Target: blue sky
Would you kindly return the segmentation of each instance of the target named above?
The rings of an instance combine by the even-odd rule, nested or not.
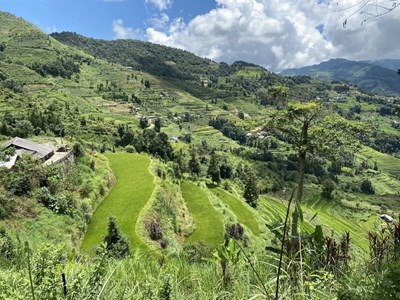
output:
[[[397,31],[400,26],[400,8],[385,16],[367,21],[360,25],[369,11],[360,14],[360,8],[368,10],[370,6],[361,6],[370,0],[233,0],[60,0],[0,0],[0,10],[10,12],[29,21],[48,33],[55,31],[73,31],[89,37],[105,39],[140,39],[187,50],[201,56],[229,63],[239,60],[243,60],[261,65],[273,71],[314,64],[332,58],[345,58],[354,60],[392,58],[400,58],[400,39]],[[393,0],[372,0],[381,5],[391,5]],[[350,16],[345,29],[342,25],[343,21]]]
[[[25,19],[39,27],[45,31],[73,31],[89,37],[105,39],[112,39],[116,36],[112,28],[113,21],[119,19],[123,20],[125,26],[145,32],[146,28],[151,26],[151,20],[158,17],[162,13],[167,13],[171,19],[182,18],[187,22],[194,16],[206,13],[217,5],[214,0],[175,0],[165,9],[161,9],[150,1],[140,0],[110,1],[95,0],[0,0],[0,10],[9,12]],[[156,3],[167,3],[161,1]]]

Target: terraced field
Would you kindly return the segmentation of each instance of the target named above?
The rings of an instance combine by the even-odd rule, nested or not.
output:
[[[393,176],[400,176],[400,159],[394,157],[390,155],[378,152],[371,148],[367,147],[363,147],[359,153],[359,154],[362,158],[366,159],[371,162],[377,162],[379,168],[384,172],[389,174]]]
[[[117,179],[117,182],[109,194],[98,207],[91,220],[83,241],[81,247],[82,252],[92,252],[96,246],[100,244],[107,232],[108,216],[113,216],[116,218],[121,230],[130,240],[131,248],[137,247],[146,248],[146,246],[137,234],[135,229],[140,213],[149,199],[154,189],[153,177],[149,172],[150,159],[145,156],[137,154],[121,153],[106,154],[112,169]]]
[[[212,205],[204,191],[194,183],[186,181],[182,183],[181,188],[183,197],[186,203],[190,213],[194,220],[196,228],[194,232],[189,237],[185,242],[187,243],[191,243],[202,240],[209,244],[218,245],[223,242],[223,223],[219,214]]]
[[[366,253],[368,250],[368,242],[367,238],[368,234],[367,229],[360,224],[358,224],[356,220],[349,220],[345,218],[340,215],[334,210],[333,203],[327,201],[315,199],[313,201],[307,202],[304,206],[303,210],[307,213],[313,215],[317,214],[312,223],[316,225],[317,223],[325,227],[327,234],[329,229],[332,230],[339,236],[343,235],[346,231],[350,232],[351,241]]]
[[[254,235],[259,236],[260,232],[259,225],[252,211],[247,206],[244,202],[225,191],[216,187],[210,188],[210,190],[221,200],[228,205],[229,209],[233,212],[236,217],[238,222],[247,227],[252,231]]]
[[[303,203],[302,208],[304,216],[304,222],[301,226],[301,230],[304,232],[311,233],[314,231],[315,225],[322,225],[327,236],[334,232],[336,238],[342,236],[346,231],[350,231],[351,242],[364,252],[368,251],[367,229],[355,221],[351,221],[341,216],[334,210],[333,203],[322,200],[315,199],[315,200]],[[280,219],[284,220],[286,212],[287,204],[279,200],[270,198],[267,199],[262,197],[260,200],[260,205],[263,210],[264,216],[270,223]]]

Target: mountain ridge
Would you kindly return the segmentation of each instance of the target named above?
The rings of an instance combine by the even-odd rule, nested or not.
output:
[[[395,60],[387,62],[377,60],[375,61],[354,61],[341,58],[336,58],[313,65],[299,68],[293,68],[284,70],[279,74],[284,76],[307,75],[319,80],[326,81],[344,81],[356,85],[363,90],[370,93],[374,93],[379,95],[394,96],[400,94],[400,81],[395,70],[383,67],[383,65],[393,64],[397,61]]]

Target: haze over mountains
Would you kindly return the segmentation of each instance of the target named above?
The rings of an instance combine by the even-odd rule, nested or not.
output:
[[[314,65],[300,68],[288,69],[284,70],[279,74],[287,76],[302,75],[307,75],[319,80],[328,81],[346,81],[359,87],[366,92],[382,95],[396,95],[400,93],[400,81],[395,71],[400,67],[400,59],[392,59],[365,61],[354,61],[343,59],[333,59]]]

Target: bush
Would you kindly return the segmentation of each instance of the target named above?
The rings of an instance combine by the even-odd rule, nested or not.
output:
[[[321,196],[326,199],[332,199],[332,192],[334,191],[335,187],[335,186],[332,180],[326,180],[323,182],[322,193],[321,191]]]
[[[161,226],[161,225],[158,221],[154,220],[152,220],[148,226],[148,230],[150,238],[153,240],[158,240],[162,238],[163,236],[163,232]]]
[[[364,180],[363,180],[360,187],[361,191],[362,192],[366,194],[375,194],[375,191],[370,180],[366,179]]]
[[[73,154],[77,157],[82,157],[84,154],[84,150],[82,144],[78,142],[76,142],[73,146]]]
[[[28,195],[31,191],[32,189],[30,180],[29,176],[20,176],[22,177],[17,177],[13,179],[10,186],[9,185],[9,190],[11,190],[14,195],[21,196]]]
[[[136,153],[136,148],[135,150],[134,146],[130,145],[128,145],[125,147],[125,151],[129,153]]]

